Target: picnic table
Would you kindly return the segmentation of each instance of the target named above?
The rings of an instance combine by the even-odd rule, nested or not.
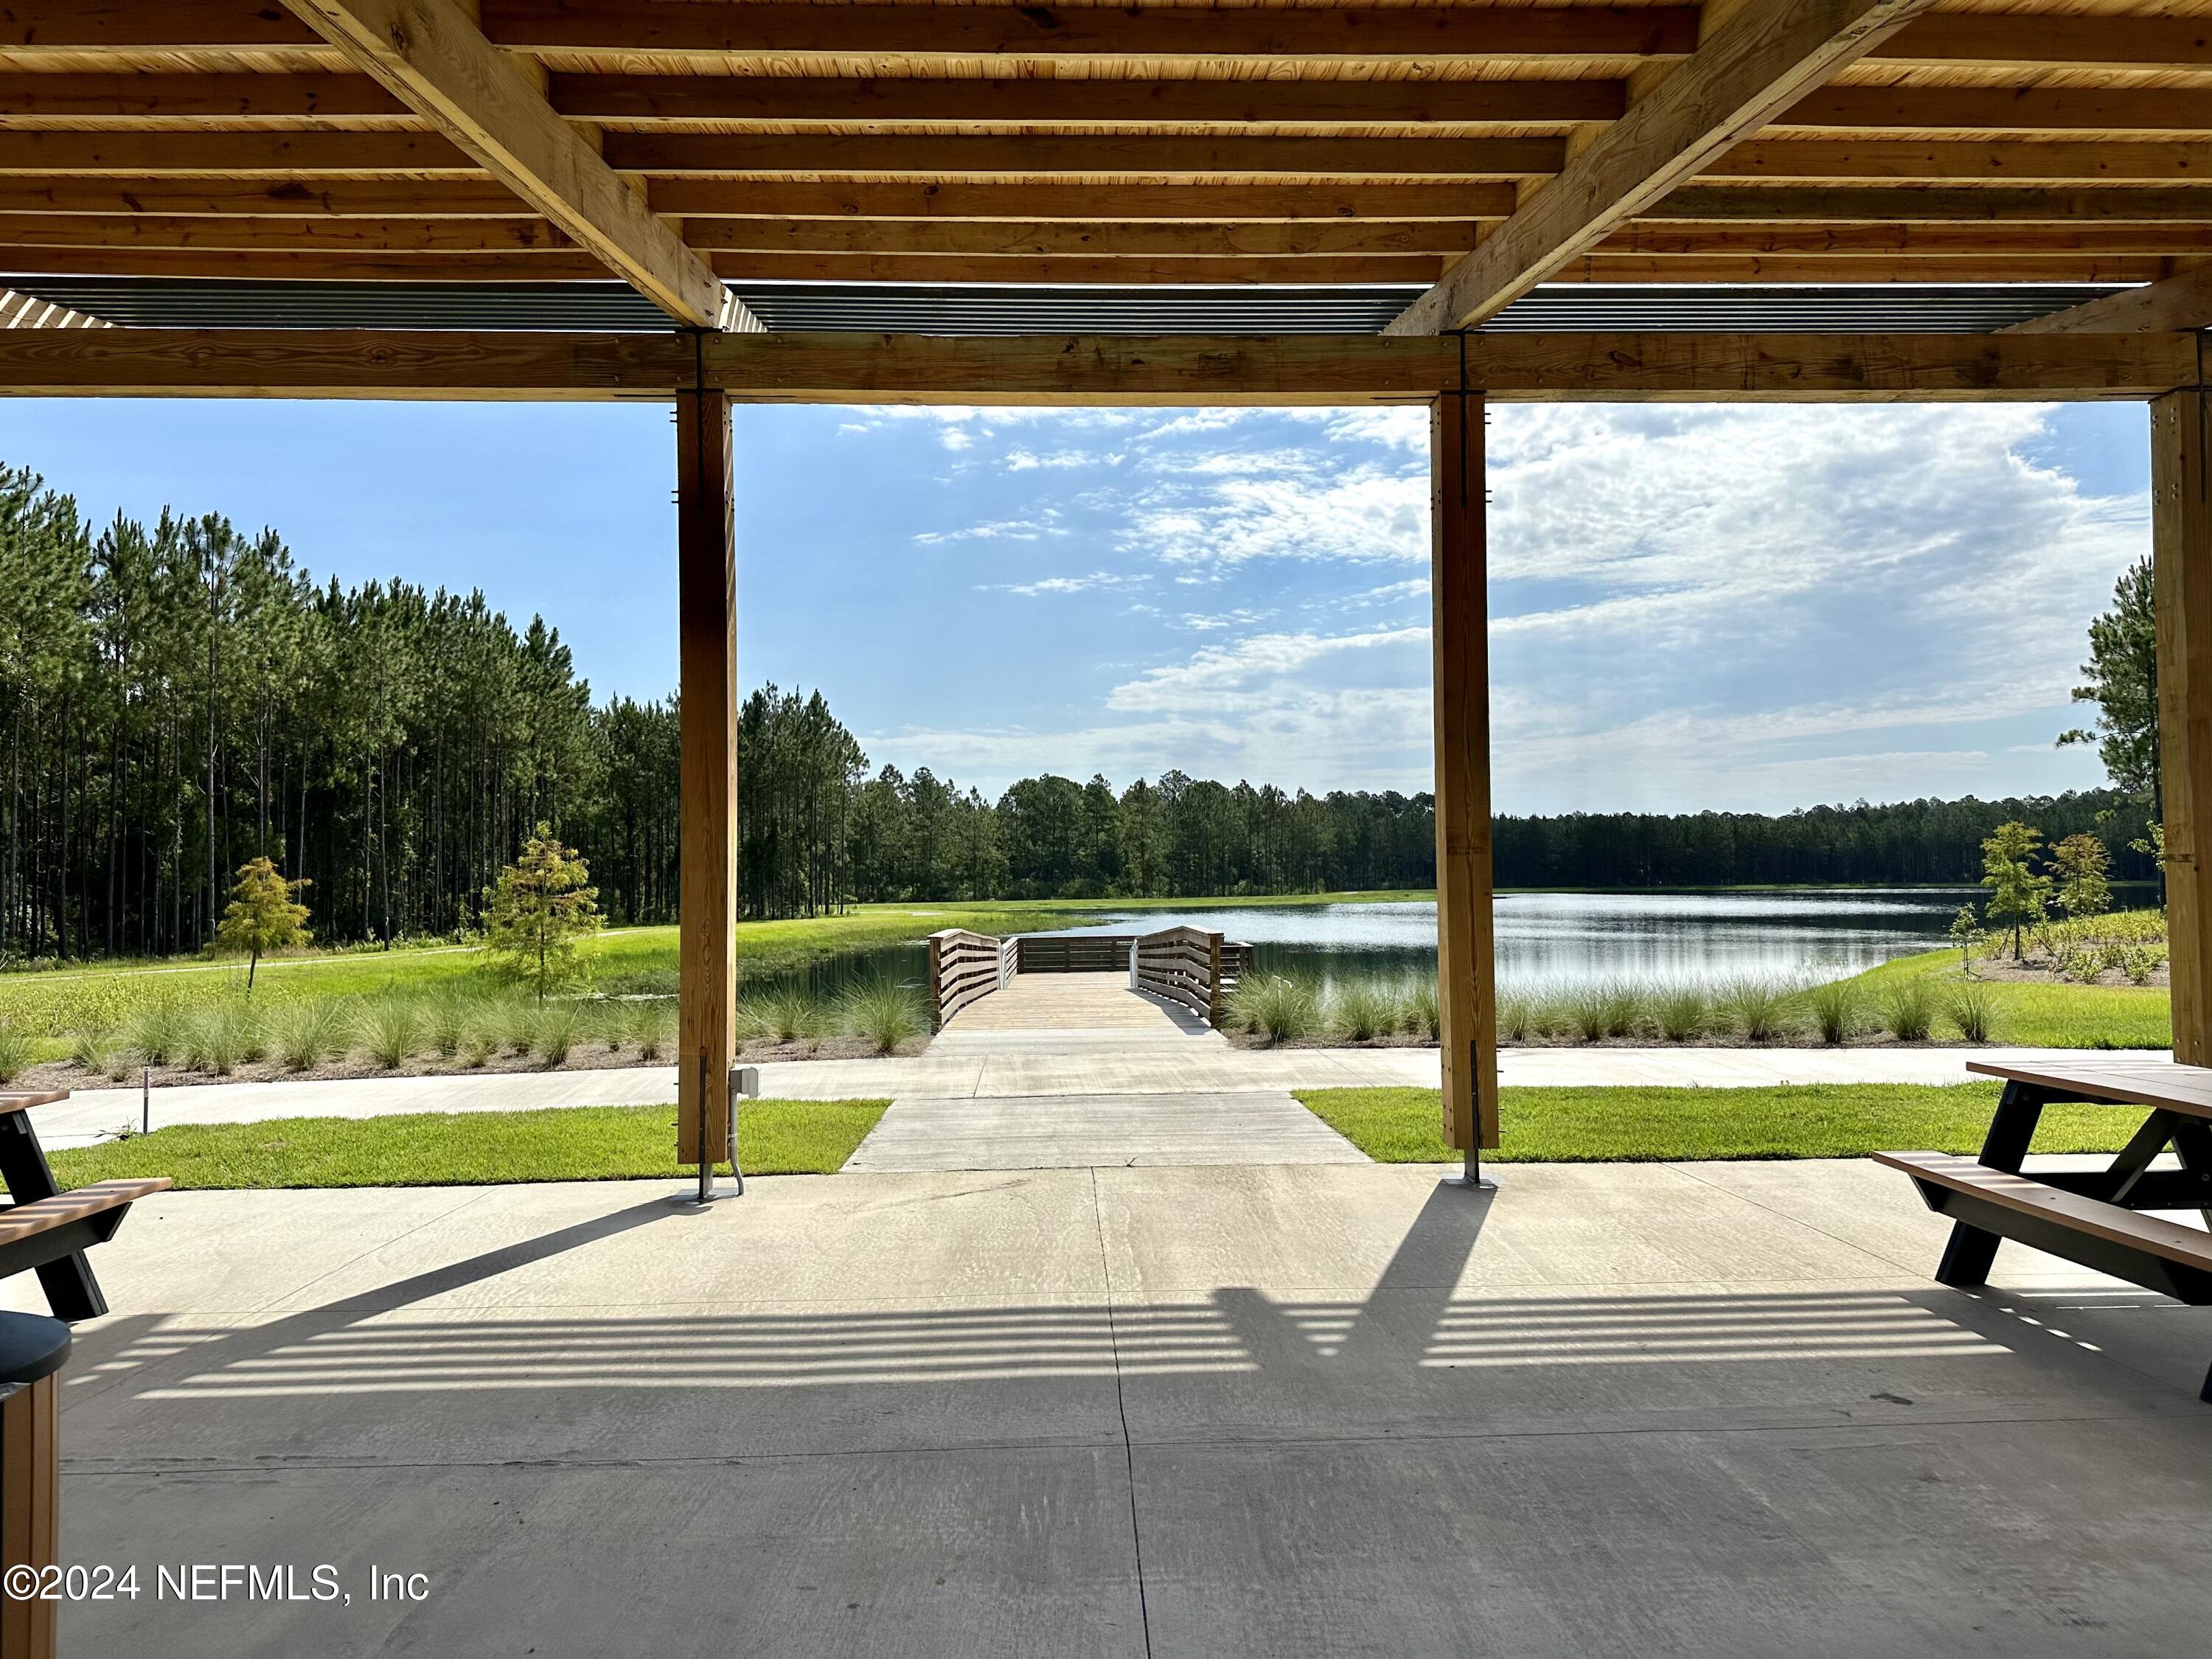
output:
[[[1974,1158],[1929,1152],[1878,1152],[1876,1161],[1909,1175],[1930,1209],[1954,1218],[1952,1234],[1935,1276],[1942,1284],[1968,1288],[1985,1283],[2001,1240],[2008,1238],[2197,1306],[2212,1305],[2212,1232],[2143,1212],[2197,1209],[2212,1223],[2212,1069],[2146,1058],[2083,1059],[2051,1064],[1970,1061],[1966,1069],[2006,1082],[1981,1152]],[[2108,1166],[2101,1170],[2021,1171],[2045,1107],[2058,1103],[2087,1103],[2147,1109],[2147,1118]],[[2150,1167],[2170,1146],[2179,1168]],[[2199,1395],[2212,1403],[2212,1372]]]
[[[4,1181],[12,1202],[0,1209],[0,1279],[35,1269],[54,1317],[71,1323],[104,1315],[108,1306],[84,1252],[113,1237],[132,1201],[171,1186],[167,1176],[106,1181],[64,1192],[58,1187],[40,1141],[30,1109],[69,1099],[69,1091],[0,1092],[0,1181]]]

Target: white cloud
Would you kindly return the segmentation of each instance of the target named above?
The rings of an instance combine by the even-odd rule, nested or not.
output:
[[[1119,574],[1101,570],[1082,575],[1046,578],[1025,583],[979,585],[977,591],[1006,592],[1024,597],[1079,593],[1091,591],[1125,588],[1145,586],[1150,579],[1143,574]]]
[[[917,532],[911,539],[918,545],[939,545],[958,542],[1006,540],[1031,542],[1048,537],[1064,537],[1072,533],[1064,526],[1053,522],[1059,515],[1048,508],[1039,518],[994,520],[972,525],[954,530]]]

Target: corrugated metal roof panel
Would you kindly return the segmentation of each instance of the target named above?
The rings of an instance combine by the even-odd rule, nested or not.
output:
[[[1101,333],[1376,333],[1420,291],[1417,287],[1141,286],[1112,287],[734,283],[733,289],[770,329],[963,335]],[[108,277],[0,277],[0,284],[122,325],[173,327],[374,328],[653,331],[671,326],[662,313],[622,283],[338,283]],[[1970,332],[1993,331],[2118,290],[2112,284],[1776,286],[1572,284],[1540,287],[1485,326],[1485,331]]]

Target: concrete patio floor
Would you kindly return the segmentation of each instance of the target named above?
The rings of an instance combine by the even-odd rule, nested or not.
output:
[[[64,1397],[64,1560],[334,1565],[351,1605],[116,1602],[63,1609],[64,1655],[1230,1655],[2137,1656],[2199,1652],[2212,1612],[2212,1413],[2194,1397],[2212,1352],[2212,1316],[2006,1245],[1993,1294],[1969,1297],[1927,1281],[1944,1231],[1893,1174],[1847,1163],[1506,1167],[1495,1196],[1468,1195],[1422,1167],[1148,1168],[777,1178],[701,1214],[669,1205],[670,1183],[167,1194],[138,1206],[98,1263],[117,1314],[82,1328]],[[429,1575],[421,1601],[369,1601],[369,1566]]]

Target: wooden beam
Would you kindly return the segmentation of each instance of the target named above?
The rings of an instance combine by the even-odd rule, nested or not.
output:
[[[0,1570],[15,1576],[29,1570],[36,1584],[58,1563],[59,1453],[58,1409],[62,1376],[57,1370],[0,1397]],[[25,1659],[52,1659],[57,1647],[58,1601],[33,1594],[0,1597],[0,1651]]]
[[[37,328],[104,328],[113,326],[109,322],[30,295],[0,288],[0,329]]]
[[[1860,185],[1744,185],[1693,184],[1678,189],[1639,216],[1642,222],[1753,222],[1765,224],[1806,223],[1995,225],[2006,224],[2212,223],[2212,186],[2073,186],[1887,187]]]
[[[2015,326],[2009,332],[2041,334],[2178,331],[2212,327],[2212,263],[2207,263],[2154,283],[2097,299]]]
[[[938,337],[854,333],[710,335],[699,344],[707,384],[749,402],[1310,404],[1425,402],[1463,386],[1495,400],[1838,402],[2146,399],[2200,384],[2199,339],[2191,334],[2013,335],[1476,334],[1465,337]],[[693,343],[679,334],[474,333],[457,331],[124,330],[0,331],[0,395],[161,395],[665,398],[696,380]]]
[[[287,179],[324,175],[483,176],[481,163],[441,135],[410,132],[302,131],[154,133],[143,131],[0,131],[0,175],[106,177],[192,176],[225,181],[247,178]]]
[[[1084,79],[859,78],[742,76],[596,75],[555,73],[548,94],[555,108],[569,118],[629,123],[828,123],[857,125],[989,124],[1030,128],[1047,125],[1178,125],[1243,127],[1253,124],[1457,125],[1563,124],[1615,119],[1626,106],[1621,82],[1600,80],[1285,79],[1271,78],[1152,80]]]
[[[1891,276],[1907,276],[1913,256],[1972,256],[2031,261],[2039,258],[2082,254],[2212,255],[2212,222],[2125,222],[2073,225],[2046,223],[1849,223],[1717,224],[1644,220],[1616,229],[1593,250],[1595,255],[1636,254],[1659,256],[1818,256],[1885,259]]]
[[[1558,138],[1364,138],[1328,137],[978,136],[732,135],[612,131],[605,136],[604,155],[619,171],[662,175],[881,174],[896,177],[961,176],[1280,175],[1305,179],[1447,177],[1468,180],[1532,178],[1556,173],[1564,161],[1565,142]]]
[[[2212,854],[2212,397],[2201,388],[2170,392],[2151,404],[2152,528],[2162,795],[2173,1054],[2178,1063],[2212,1065],[2212,891],[2207,891],[2204,863]]]
[[[987,4],[936,9],[866,3],[827,8],[749,0],[735,4],[673,0],[484,0],[483,27],[501,45],[528,51],[650,53],[659,58],[691,58],[714,66],[732,55],[1041,58],[1505,59],[1618,58],[1687,52],[1696,40],[1694,7],[1614,8],[1576,6],[1571,11],[1426,6],[1223,11],[1195,7],[1036,7]]]
[[[1483,404],[1480,398],[1452,393],[1434,402],[1431,417],[1431,571],[1439,1041],[1443,1139],[1447,1146],[1472,1152],[1499,1145],[1495,968],[1492,914],[1486,483]]]
[[[1916,131],[2203,132],[2212,130],[2212,100],[2203,88],[2108,88],[1926,87],[1821,86],[1774,114],[1771,125],[1784,128],[1895,128]]]
[[[1918,182],[2063,183],[2212,183],[2212,143],[2178,141],[1996,140],[1962,141],[1905,139],[1876,136],[1853,139],[1754,139],[1710,161],[1700,171],[1704,178]]]
[[[0,215],[88,215],[144,214],[213,217],[396,219],[538,217],[533,209],[496,181],[453,180],[246,179],[134,178],[94,179],[0,176]]]
[[[731,402],[720,391],[685,389],[677,398],[679,654],[679,932],[678,1163],[710,1165],[726,1157],[732,1126],[729,1073],[735,1054],[737,870],[737,683]]]
[[[2212,68],[2212,27],[2203,15],[2162,16],[1945,12],[1922,16],[1866,54],[1869,61],[1936,64],[1967,64],[2028,68],[2138,67],[2147,69]]]
[[[43,53],[67,54],[71,58],[98,52],[142,53],[149,50],[248,51],[254,49],[313,47],[322,43],[319,34],[268,0],[10,0],[0,8],[0,46],[13,56],[31,57]]]
[[[0,247],[0,270],[18,275],[81,276],[415,283],[429,282],[607,281],[610,274],[597,257],[580,251],[422,252],[343,251],[333,248],[276,249],[122,247]]]
[[[2126,283],[2156,280],[2170,274],[2172,261],[2165,256],[2086,253],[2030,256],[2001,252],[1984,255],[1917,254],[1872,262],[1863,257],[1797,253],[1671,255],[1600,252],[1577,258],[1553,273],[1553,282],[1658,283],[2017,283],[2022,281]]]
[[[284,0],[287,4],[556,225],[680,322],[709,329],[721,325],[728,301],[724,289],[699,258],[547,103],[532,78],[483,37],[455,0]]]
[[[1394,333],[1432,332],[1471,326],[1498,311],[1679,184],[1923,9],[1929,0],[1754,0],[1723,20],[1688,62],[1590,143],[1498,231],[1390,325]]]
[[[982,184],[949,182],[819,183],[793,180],[735,180],[686,177],[653,180],[648,199],[656,212],[714,218],[1094,222],[1149,221],[1202,224],[1243,222],[1467,221],[1504,217],[1514,210],[1516,191],[1510,183],[1438,180],[1423,184],[1230,185]]]
[[[716,274],[732,280],[1109,285],[1187,283],[1235,285],[1328,284],[1401,284],[1413,287],[1433,276],[1440,261],[1436,253],[1189,257],[1176,255],[1088,256],[961,255],[710,252],[707,256]]]
[[[876,257],[972,255],[1227,258],[1249,256],[1419,254],[1431,257],[1468,251],[1475,245],[1476,226],[1471,222],[1254,222],[1206,225],[1170,222],[1107,222],[797,219],[694,219],[684,222],[689,244],[708,252],[865,254]],[[0,243],[8,238],[7,220],[0,217]]]
[[[410,107],[366,76],[347,73],[0,73],[0,115],[19,128],[30,122],[74,123],[94,118],[110,123],[227,122],[310,117],[329,119],[387,118],[409,116]]]
[[[185,216],[149,214],[119,216],[0,214],[0,248],[151,249],[324,252],[373,257],[426,252],[575,252],[574,245],[544,220],[527,217],[483,219],[362,219],[345,217]]]

